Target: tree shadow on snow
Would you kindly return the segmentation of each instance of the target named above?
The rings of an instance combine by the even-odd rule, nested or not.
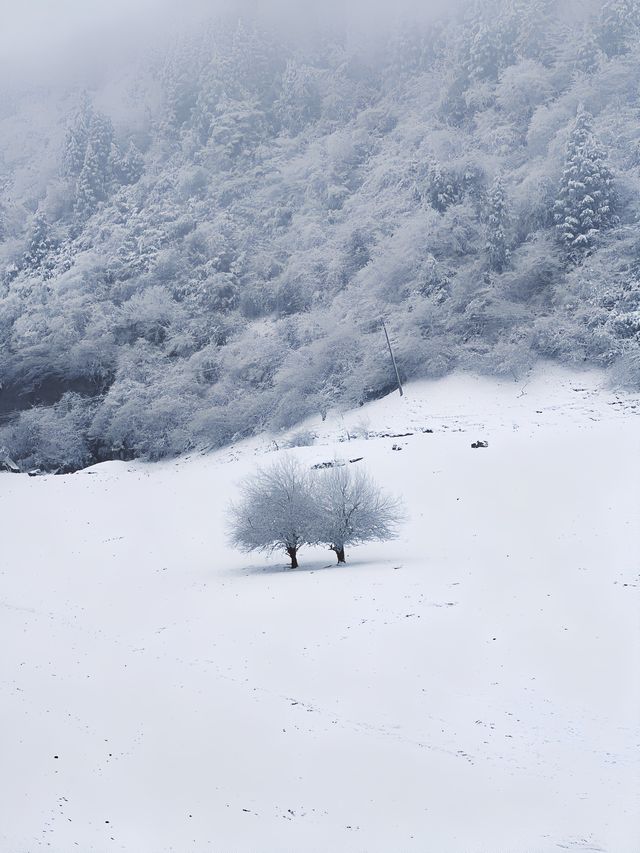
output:
[[[360,569],[364,567],[371,567],[385,565],[391,570],[400,566],[385,558],[361,558],[357,557],[351,558],[347,557],[347,562],[342,564],[332,561],[330,555],[323,559],[313,559],[305,560],[303,554],[298,568],[292,569],[286,561],[270,564],[254,564],[242,567],[241,573],[247,575],[272,575],[283,574],[299,575],[333,570],[343,572],[353,569]]]

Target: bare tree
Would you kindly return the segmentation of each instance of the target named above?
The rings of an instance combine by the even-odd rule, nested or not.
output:
[[[375,540],[380,541],[396,538],[398,526],[403,517],[401,504],[397,499],[383,492],[375,483],[365,470],[342,466],[336,466],[320,473],[316,499],[314,532],[313,540],[326,543],[336,554],[338,563],[345,563],[345,545]]]
[[[230,541],[236,547],[244,551],[272,551],[282,548],[286,551],[291,561],[291,568],[298,568],[297,553],[302,544],[311,542],[314,513],[307,472],[292,457],[285,457],[269,468],[260,470],[245,480],[241,487],[242,492],[240,501],[230,507]]]

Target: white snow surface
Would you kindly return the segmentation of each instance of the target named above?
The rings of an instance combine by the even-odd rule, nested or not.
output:
[[[0,713],[0,849],[2,853],[122,851],[145,853],[200,851],[420,851],[424,853],[543,853],[561,850],[637,853],[640,849],[639,768],[640,402],[605,389],[600,376],[546,369],[516,383],[461,376],[421,383],[341,417],[310,424],[319,434],[314,446],[279,451],[269,437],[245,441],[222,451],[156,464],[110,462],[69,476],[0,475]],[[359,457],[379,483],[403,498],[409,515],[398,540],[349,548],[344,568],[324,549],[302,549],[299,570],[287,570],[284,555],[246,556],[227,547],[225,509],[243,476],[282,453],[293,453],[306,464]],[[414,432],[413,436],[341,440],[365,420],[371,433]],[[488,449],[470,449],[475,439],[488,440]]]

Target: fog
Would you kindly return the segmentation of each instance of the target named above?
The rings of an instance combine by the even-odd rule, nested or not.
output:
[[[288,428],[306,416],[357,405],[390,389],[388,350],[375,319],[385,317],[401,375],[407,380],[462,370],[521,377],[538,358],[610,368],[616,382],[640,385],[640,291],[631,278],[638,257],[640,18],[631,4],[616,4],[616,23],[602,13],[602,0],[515,3],[511,0],[464,0],[464,15],[435,3],[332,0],[315,5],[284,0],[120,0],[92,5],[73,0],[29,0],[4,15],[0,46],[0,381],[1,446],[23,469],[71,470],[108,459],[159,458],[224,443],[252,431]],[[572,175],[579,168],[597,196],[575,194]],[[441,11],[447,23],[436,28],[419,25]]]
[[[383,32],[393,21],[403,17],[424,19],[438,15],[456,5],[444,0],[348,0],[326,0],[321,4],[300,0],[112,0],[108,3],[96,0],[56,0],[23,0],[22,4],[14,1],[3,13],[3,25],[0,31],[0,86],[51,83],[56,80],[89,82],[93,73],[111,68],[170,37],[194,29],[204,20],[229,15],[258,20],[264,25],[274,26],[290,35],[304,38],[321,26],[329,25],[369,34]]]

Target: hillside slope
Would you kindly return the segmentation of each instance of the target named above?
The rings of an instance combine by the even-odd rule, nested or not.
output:
[[[619,386],[640,385],[640,0],[464,0],[438,17],[404,17],[391,3],[380,24],[302,26],[301,30],[267,16],[231,14],[196,24],[186,12],[180,25],[122,55],[117,43],[101,47],[111,58],[97,74],[82,44],[50,61],[38,86],[27,72],[0,75],[0,443],[21,466],[71,470],[109,459],[162,458],[283,427],[332,408],[351,408],[393,387],[381,321],[386,321],[404,380],[434,378],[459,370],[518,377],[539,360],[608,369]]]
[[[278,451],[268,437],[246,441],[215,453],[156,464],[110,462],[67,476],[0,475],[0,513],[3,535],[0,638],[2,849],[14,853],[39,849],[155,853],[198,851],[402,851],[546,853],[560,849],[635,853],[640,825],[637,758],[640,640],[637,628],[640,454],[637,398],[604,392],[599,375],[548,372],[514,383],[459,377],[410,385],[404,398],[393,395],[340,418],[309,425],[319,433],[314,446]],[[225,546],[224,511],[242,475],[286,452],[307,463],[359,456],[375,478],[405,499],[409,516],[398,541],[353,548],[341,569],[322,550],[302,550],[300,570],[286,571],[283,556],[247,558]],[[475,438],[488,440],[488,449],[471,450]],[[358,430],[373,437],[341,441]]]

